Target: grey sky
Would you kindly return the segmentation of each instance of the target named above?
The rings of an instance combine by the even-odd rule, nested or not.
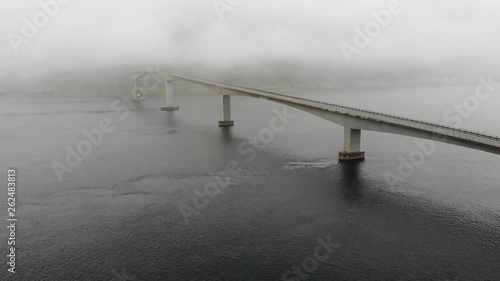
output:
[[[325,64],[337,69],[373,69],[402,66],[468,68],[485,72],[497,71],[500,59],[498,52],[500,48],[500,0],[430,0],[422,1],[400,0],[404,11],[394,16],[389,26],[382,29],[379,36],[373,38],[371,44],[354,57],[349,65],[339,47],[341,42],[353,43],[356,27],[363,28],[372,18],[369,12],[387,9],[388,0],[339,1],[327,0],[244,0],[231,11],[225,13],[225,20],[220,20],[214,8],[213,0],[140,0],[70,1],[27,43],[19,46],[19,54],[14,52],[8,37],[10,31],[22,36],[23,16],[31,21],[34,14],[41,9],[37,0],[21,0],[17,1],[2,1],[0,5],[0,33],[3,39],[0,43],[0,74],[11,73],[30,75],[38,71],[77,70],[81,68],[111,66],[127,62],[148,65],[155,63],[198,63],[206,67],[222,68],[236,64],[251,64],[272,59],[296,61],[309,64]]]

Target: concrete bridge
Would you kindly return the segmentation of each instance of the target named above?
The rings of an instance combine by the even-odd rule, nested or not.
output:
[[[176,74],[159,72],[149,72],[145,73],[137,73],[130,77],[134,79],[135,89],[134,93],[138,93],[137,80],[146,76],[153,75],[162,77],[165,81],[166,95],[166,105],[160,108],[164,111],[179,110],[179,107],[173,104],[173,93],[172,82],[178,80],[187,81],[204,86],[221,95],[222,101],[222,118],[218,126],[232,126],[235,122],[231,119],[230,96],[243,96],[257,98],[279,103],[301,110],[325,119],[344,127],[344,149],[339,154],[339,160],[357,160],[364,159],[365,153],[361,149],[361,131],[364,130],[395,134],[437,141],[483,151],[500,155],[500,137],[429,122],[371,111],[297,97],[290,96],[271,92],[204,80]]]

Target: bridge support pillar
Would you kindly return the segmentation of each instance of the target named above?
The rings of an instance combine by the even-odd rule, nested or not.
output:
[[[179,106],[177,106],[173,105],[173,88],[172,81],[165,81],[166,100],[167,104],[166,106],[162,106],[161,109],[161,111],[170,111],[179,110]]]
[[[231,120],[230,98],[230,95],[223,95],[221,96],[222,100],[222,120],[218,122],[219,126],[219,127],[226,126],[233,126],[235,121]]]
[[[339,161],[358,160],[362,160],[365,156],[365,152],[360,150],[361,138],[361,129],[353,129],[345,126],[344,131],[344,151],[339,152]]]
[[[139,88],[137,82],[137,78],[135,78],[134,81],[134,89],[132,94],[131,92],[131,97],[132,101],[138,102],[140,101],[144,101],[146,98],[147,93],[144,91],[146,91],[143,87]]]

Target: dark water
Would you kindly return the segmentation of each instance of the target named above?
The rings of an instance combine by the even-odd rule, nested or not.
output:
[[[342,127],[294,109],[287,110],[297,116],[252,158],[238,151],[239,145],[269,126],[274,109],[282,110],[282,105],[243,97],[232,98],[235,127],[219,129],[220,100],[218,96],[176,97],[182,110],[172,113],[158,111],[164,98],[150,98],[139,107],[127,102],[130,111],[110,110],[113,99],[83,98],[0,97],[1,166],[5,184],[7,167],[18,168],[17,210],[18,214],[16,275],[11,275],[4,266],[1,280],[281,280],[284,273],[300,265],[301,276],[290,274],[287,280],[500,280],[500,156],[437,143],[436,151],[403,182],[389,184],[384,175],[388,171],[396,174],[400,155],[407,158],[417,147],[412,138],[363,131],[363,146],[367,153],[367,160],[357,163],[337,163],[337,153],[342,147]],[[345,92],[336,94],[315,94],[314,98],[414,117],[443,123],[442,112],[474,92],[472,87],[449,87]],[[72,172],[63,175],[63,182],[59,182],[51,166],[54,161],[65,163],[67,145],[75,149],[78,143],[86,138],[80,131],[96,129],[103,118],[109,118],[115,127]],[[463,127],[500,135],[499,116],[500,97],[496,93],[465,121]],[[179,203],[194,208],[195,189],[202,191],[208,183],[217,182],[216,178],[229,183],[186,223],[179,209]],[[328,238],[337,245],[329,252],[322,248],[319,254],[329,256],[322,261],[312,261],[315,250]],[[243,167],[238,175],[228,175],[225,168],[230,161]],[[7,255],[5,226],[1,233],[2,255]],[[0,195],[1,202],[6,202],[6,189]]]

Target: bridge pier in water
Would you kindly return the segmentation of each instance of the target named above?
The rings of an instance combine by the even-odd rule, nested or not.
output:
[[[179,110],[179,106],[177,106],[173,105],[173,88],[172,81],[165,81],[165,85],[166,99],[167,105],[161,107],[161,111],[172,111]]]
[[[219,126],[219,127],[228,126],[233,126],[235,121],[231,120],[230,95],[223,95],[221,96],[222,104],[222,120],[218,122]]]
[[[344,127],[344,151],[339,152],[339,161],[361,160],[365,158],[365,152],[361,150],[361,129],[353,129],[349,127]]]

